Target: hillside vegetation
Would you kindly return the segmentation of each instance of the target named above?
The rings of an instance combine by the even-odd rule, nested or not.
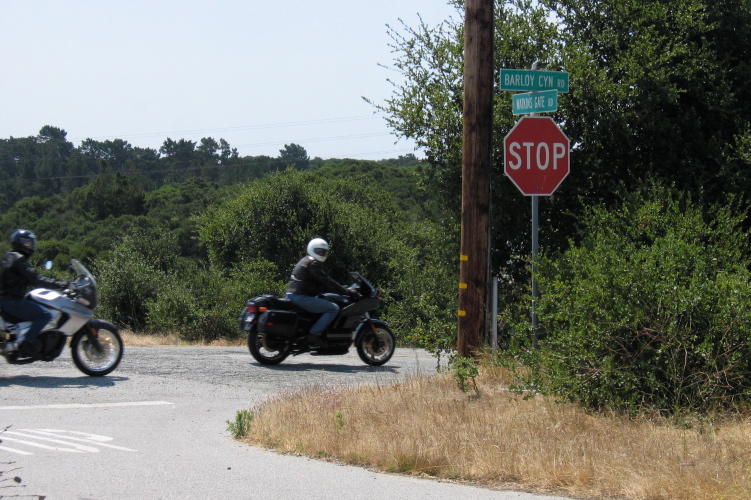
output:
[[[516,387],[547,394],[597,410],[612,409],[628,413],[746,411],[751,397],[751,325],[745,311],[749,310],[751,141],[751,4],[748,0],[554,1],[515,0],[495,3],[494,69],[536,67],[569,73],[571,85],[552,115],[571,142],[571,174],[552,197],[540,201],[540,299],[534,306],[541,326],[533,332],[530,320],[530,203],[502,174],[504,137],[514,124],[510,93],[495,88],[493,107],[492,196],[489,275],[501,277],[501,347],[510,369],[517,370]],[[385,102],[371,104],[384,113],[395,134],[415,141],[427,156],[422,162],[411,156],[378,162],[310,159],[301,145],[287,144],[277,157],[242,157],[223,139],[165,140],[159,151],[134,147],[122,140],[85,142],[74,148],[62,129],[44,125],[36,137],[0,139],[0,230],[27,226],[41,236],[39,259],[54,258],[59,273],[70,256],[89,262],[102,281],[103,314],[120,325],[143,332],[178,333],[189,340],[236,336],[237,306],[256,293],[281,293],[290,268],[310,238],[321,235],[332,243],[331,275],[344,282],[347,270],[359,270],[386,292],[382,316],[394,327],[401,345],[418,345],[453,356],[456,325],[462,149],[464,25],[460,16],[436,26],[390,27],[394,69],[402,76]],[[452,0],[461,13],[464,2]]]
[[[53,260],[57,272],[64,275],[71,257],[91,265],[100,283],[103,301],[98,313],[129,330],[156,334],[177,333],[187,340],[209,341],[240,336],[236,318],[247,298],[263,293],[283,294],[288,274],[312,237],[325,237],[334,249],[328,264],[330,275],[345,283],[349,271],[358,270],[387,292],[382,313],[389,318],[403,343],[420,344],[431,331],[426,325],[450,324],[453,298],[449,292],[454,270],[447,264],[451,247],[437,248],[435,242],[447,239],[439,223],[444,216],[417,182],[422,164],[413,156],[381,161],[307,159],[303,147],[288,147],[275,159],[202,154],[199,146],[184,169],[173,157],[176,153],[147,156],[165,168],[157,168],[143,158],[143,152],[120,141],[94,146],[91,140],[74,149],[62,130],[45,126],[38,137],[0,141],[0,153],[26,143],[33,157],[15,157],[16,164],[26,164],[37,179],[26,184],[44,193],[43,180],[52,192],[20,198],[0,216],[0,230],[7,235],[20,226],[35,231],[40,239],[36,261]],[[39,156],[54,144],[68,155],[57,159],[56,178],[40,179]],[[91,176],[75,177],[71,169],[94,151],[100,156]],[[120,164],[111,149],[118,144],[127,160]],[[415,307],[413,296],[420,296],[430,308]],[[289,149],[297,154],[293,159],[284,156]],[[65,184],[71,176],[79,186]],[[114,170],[118,164],[126,171]]]

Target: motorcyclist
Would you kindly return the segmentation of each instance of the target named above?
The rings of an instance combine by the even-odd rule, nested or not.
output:
[[[12,249],[6,253],[0,265],[0,310],[9,314],[21,321],[32,321],[23,339],[17,339],[14,347],[18,349],[20,355],[32,357],[40,352],[42,348],[42,344],[37,337],[46,324],[52,319],[52,314],[44,307],[37,303],[23,299],[31,287],[41,287],[61,290],[69,287],[69,282],[60,281],[43,276],[27,262],[29,257],[36,251],[37,239],[33,232],[23,229],[17,229],[10,238]]]
[[[316,296],[322,293],[329,292],[337,293],[359,299],[359,293],[338,283],[326,273],[322,265],[329,253],[329,245],[323,238],[314,238],[307,244],[307,255],[299,260],[293,270],[286,289],[286,297],[303,310],[313,313],[321,314],[320,318],[311,326],[308,337],[308,341],[311,347],[320,347],[322,343],[322,333],[338,314],[339,305]]]

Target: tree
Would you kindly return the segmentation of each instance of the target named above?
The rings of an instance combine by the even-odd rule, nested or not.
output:
[[[236,150],[235,148],[234,152],[236,154],[233,154],[233,150],[230,148],[230,144],[224,139],[220,139],[220,157],[222,161],[226,161],[228,159],[232,156],[237,157]]]
[[[30,183],[39,194],[57,193],[61,191],[62,181],[62,175],[67,169],[67,164],[74,148],[72,144],[65,139],[67,134],[64,130],[50,126],[43,126],[37,137],[35,151],[36,158],[33,175],[37,182]]]
[[[192,141],[181,139],[178,142],[168,138],[164,142],[159,151],[166,156],[165,163],[175,170],[170,177],[171,180],[179,181],[183,180],[176,171],[185,171],[195,166],[194,163],[196,159],[195,149],[196,143]]]
[[[302,146],[292,143],[290,144],[285,144],[284,149],[280,150],[280,154],[279,158],[284,162],[285,166],[289,167],[293,167],[298,170],[303,170],[308,168],[310,160],[306,150]]]
[[[449,19],[434,29],[421,22],[416,29],[402,24],[403,34],[391,26],[392,48],[397,55],[393,66],[404,76],[400,83],[392,82],[394,89],[391,97],[377,107],[388,114],[387,121],[398,135],[413,139],[425,152],[427,161],[420,171],[424,189],[440,200],[447,209],[444,224],[458,225],[461,190],[463,83],[463,23]],[[515,256],[528,254],[530,237],[529,204],[513,185],[503,178],[503,136],[514,124],[509,94],[496,91],[494,110],[494,136],[491,237],[491,254],[496,270],[508,264]],[[497,2],[495,8],[495,67],[529,68],[536,59],[545,59],[554,67],[559,49],[556,40],[556,29],[549,19],[547,10],[530,1],[523,0],[516,2]],[[456,0],[457,9],[462,9],[463,3]],[[540,218],[545,221],[546,212]]]
[[[495,67],[499,68],[530,68],[536,60],[543,69],[569,71],[572,91],[559,97],[559,111],[553,115],[572,143],[571,173],[553,197],[540,204],[541,246],[562,248],[575,233],[576,218],[588,204],[610,200],[621,185],[630,190],[649,175],[657,177],[708,203],[722,202],[730,194],[747,195],[751,188],[747,150],[751,125],[751,88],[745,84],[751,74],[751,6],[747,0],[723,0],[720,6],[707,0],[606,0],[595,2],[588,0],[541,1],[517,0],[496,3]],[[449,20],[432,29],[422,23],[416,28],[390,29],[395,57],[394,66],[404,78],[394,85],[392,96],[377,107],[389,114],[388,122],[398,135],[414,139],[426,152],[428,165],[423,170],[423,182],[458,216],[462,95],[462,24]],[[529,204],[503,176],[503,138],[513,125],[509,92],[496,91],[495,103],[492,253],[496,270],[515,256],[529,253]]]
[[[593,199],[607,199],[619,182],[634,187],[639,180],[653,175],[711,203],[724,201],[726,194],[746,194],[751,186],[749,175],[738,175],[737,167],[746,171],[751,164],[728,166],[725,153],[751,125],[751,91],[745,83],[751,75],[751,3],[746,0],[725,0],[719,3],[702,0],[600,1],[564,0],[546,2],[559,18],[563,45],[562,58],[571,74],[572,91],[565,101],[562,118],[575,150],[572,156],[572,174],[565,184],[577,186],[578,193]]]
[[[196,217],[223,194],[217,184],[208,182],[200,178],[191,177],[184,182],[166,185],[158,189],[145,194],[145,209],[149,218],[157,221],[173,234],[177,240],[180,256],[206,259],[205,249],[195,243],[197,225]]]
[[[329,263],[338,280],[345,279],[348,271],[358,269],[368,276],[386,277],[388,273],[384,270],[389,258],[387,248],[392,221],[397,217],[397,209],[391,198],[367,182],[355,183],[347,179],[333,180],[310,173],[299,172],[289,169],[277,174],[273,174],[247,186],[239,196],[208,210],[199,219],[199,233],[201,241],[207,248],[212,264],[227,270],[241,263],[260,258],[275,265],[278,273],[284,277],[304,253],[308,241],[316,236],[325,238],[335,250]]]
[[[139,182],[135,179],[127,177],[119,172],[111,173],[107,168],[91,183],[77,191],[81,201],[82,211],[94,220],[103,220],[109,217],[118,217],[125,214],[140,215],[144,213],[144,207],[145,197],[143,189]]]
[[[199,145],[196,150],[202,157],[204,161],[208,161],[215,158],[217,150],[220,150],[220,145],[214,139],[209,137],[210,138],[202,138]]]
[[[66,141],[67,133],[65,130],[55,127],[48,125],[46,125],[41,128],[39,133],[37,137],[37,142],[41,144],[46,143],[51,141],[64,142]]]

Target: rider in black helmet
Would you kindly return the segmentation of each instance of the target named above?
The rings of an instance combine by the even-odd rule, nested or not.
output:
[[[38,353],[42,347],[41,342],[36,340],[38,335],[43,328],[52,318],[52,314],[44,307],[34,302],[23,299],[31,287],[42,287],[62,290],[68,287],[69,283],[42,276],[35,268],[28,264],[27,260],[36,251],[37,239],[33,232],[23,229],[18,229],[12,235],[10,240],[12,249],[6,253],[0,265],[0,310],[9,314],[22,321],[32,321],[24,339],[18,339],[16,345],[21,355],[32,356]]]

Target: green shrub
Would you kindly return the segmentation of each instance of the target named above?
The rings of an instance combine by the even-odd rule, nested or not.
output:
[[[748,402],[751,391],[751,276],[746,251],[747,237],[739,228],[742,217],[733,215],[728,207],[704,210],[666,188],[657,186],[645,192],[622,197],[621,205],[612,211],[593,207],[584,219],[582,240],[560,255],[539,258],[538,275],[541,297],[537,305],[542,337],[537,350],[524,350],[523,356],[531,373],[524,378],[525,386],[582,403],[589,408],[611,408],[628,411],[704,411]],[[517,325],[517,335],[527,328],[524,337],[530,338],[528,325]]]
[[[236,411],[235,422],[226,421],[228,430],[232,435],[234,439],[240,439],[246,436],[250,430],[251,424],[253,419],[253,415],[250,411],[244,410]]]
[[[424,222],[405,227],[395,243],[395,250],[390,263],[392,285],[385,303],[383,316],[395,332],[399,332],[399,341],[405,344],[424,348],[437,355],[451,352],[455,349],[457,336],[458,285],[458,266],[454,265],[458,251],[449,241],[445,228],[431,223]]]
[[[450,365],[454,378],[460,390],[467,392],[471,389],[473,389],[476,395],[479,395],[479,390],[475,379],[479,376],[479,370],[475,359],[458,355],[455,356]]]
[[[93,271],[96,277],[101,299],[101,304],[98,314],[120,326],[124,326],[136,331],[142,331],[147,323],[148,311],[146,303],[156,295],[165,278],[165,274],[151,263],[143,252],[138,251],[135,246],[135,237],[126,237],[106,258],[96,261]]]
[[[146,302],[148,313],[148,330],[155,332],[177,332],[184,340],[193,341],[199,340],[208,341],[224,338],[237,338],[241,333],[238,327],[238,316],[247,299],[253,296],[268,293],[280,295],[284,284],[274,281],[270,276],[271,264],[260,259],[253,262],[246,262],[241,267],[225,272],[214,267],[206,269],[195,268],[167,276],[155,296]]]

